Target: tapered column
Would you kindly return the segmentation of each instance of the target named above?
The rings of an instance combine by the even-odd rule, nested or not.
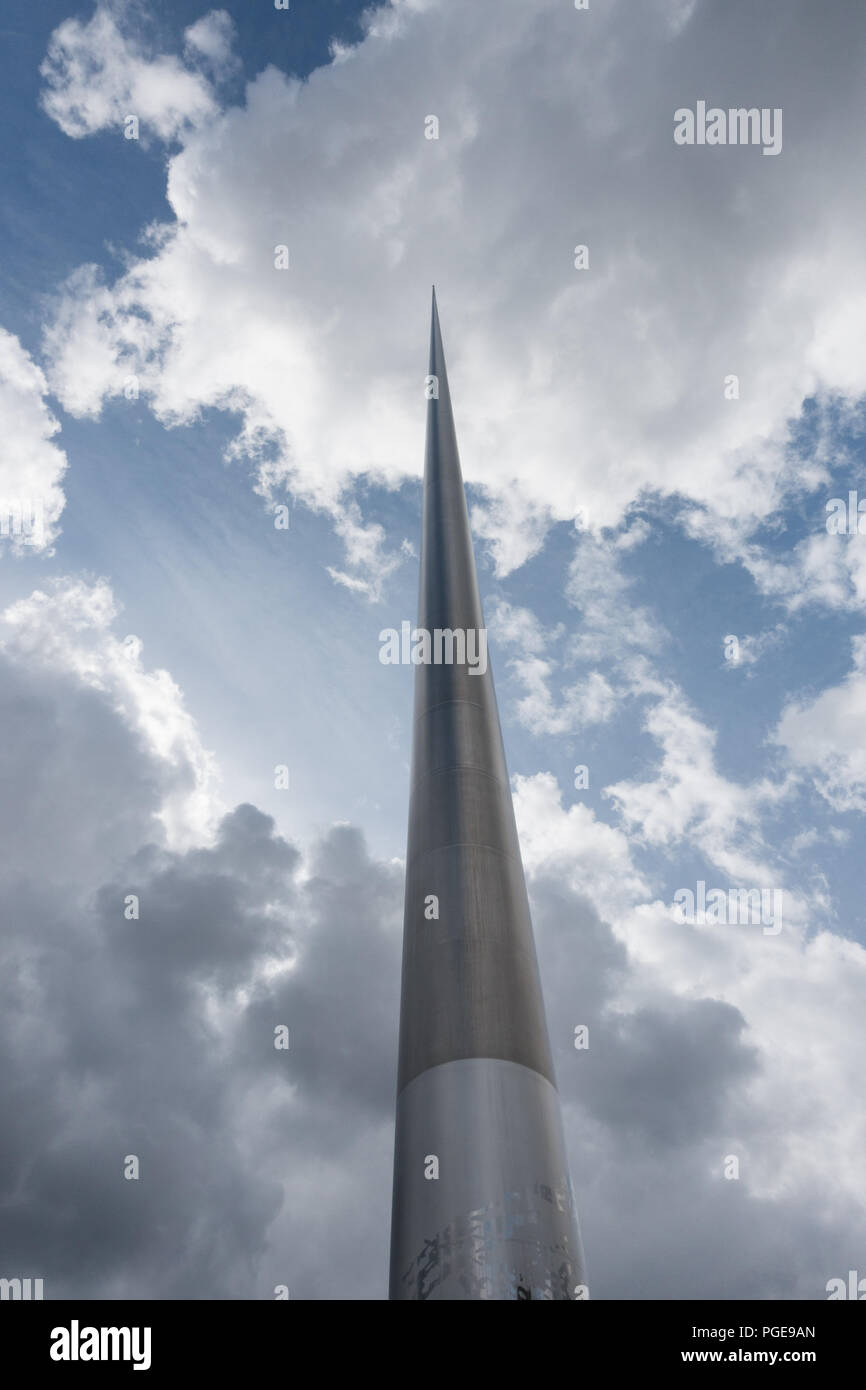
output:
[[[532,929],[486,639],[435,296],[431,329],[418,630],[430,633],[430,656],[465,655],[465,660],[426,661],[416,667],[412,778],[407,853],[390,1288],[391,1299],[570,1299],[585,1278],[544,1013]],[[453,635],[436,642],[436,631]]]

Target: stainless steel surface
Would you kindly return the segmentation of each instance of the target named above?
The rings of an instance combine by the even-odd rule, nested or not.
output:
[[[541,1246],[559,1263],[532,1267],[537,1286],[564,1288],[557,1270],[576,1263],[577,1235],[572,1207],[550,1209],[535,1188],[567,1183],[552,1066],[530,917],[490,663],[482,675],[463,664],[418,664],[415,679],[415,718],[407,858],[393,1223],[392,1297],[426,1297],[417,1284],[403,1282],[403,1262],[420,1257],[415,1244],[448,1228],[460,1233],[474,1210],[483,1208],[508,1227],[508,1202],[523,1203],[521,1221],[544,1232]],[[436,302],[433,296],[429,372],[438,381],[438,397],[428,400],[418,628],[481,630],[483,619]],[[416,1094],[425,1096],[433,1074],[440,1078],[430,1092],[440,1117],[438,1140],[461,1166],[466,1180],[451,1192],[458,1205],[446,1208],[428,1190],[439,1185],[402,1168],[418,1133]],[[465,1265],[458,1286],[449,1278],[438,1298],[518,1298],[512,1289],[513,1237],[491,1234],[474,1292]],[[507,1105],[503,1082],[450,1089],[448,1065],[470,1059],[499,1060],[534,1082],[516,1084]],[[481,1106],[477,1124],[464,1113],[465,1095]],[[431,896],[438,901],[438,917],[424,911]],[[464,1135],[444,1133],[448,1123],[461,1127]],[[516,1137],[522,1126],[527,1144],[521,1148]]]
[[[584,1283],[583,1264],[562,1136],[558,1097],[551,1083],[531,1069],[496,1059],[465,1059],[429,1069],[413,1081],[399,1096],[394,1202],[406,1216],[392,1227],[391,1300],[564,1300],[576,1298],[575,1288]],[[424,1177],[431,1157],[438,1159],[438,1178]]]
[[[461,1057],[490,1056],[519,1062],[554,1080],[529,911],[490,663],[484,674],[471,674],[467,665],[419,665],[415,676],[415,715],[405,903],[399,1089],[428,1067]],[[438,378],[439,398],[428,401],[418,628],[479,629],[484,624],[437,310],[434,296],[428,373]],[[424,918],[424,903],[429,894],[439,897],[439,921]]]

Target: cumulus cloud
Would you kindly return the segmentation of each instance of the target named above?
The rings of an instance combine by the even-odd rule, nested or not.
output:
[[[127,675],[106,631],[113,605],[106,588],[73,583],[18,607],[12,631],[35,628],[34,640],[13,639],[0,652],[3,798],[0,879],[6,909],[0,945],[0,1200],[6,1265],[45,1279],[48,1297],[272,1298],[279,1283],[295,1298],[376,1298],[386,1288],[399,980],[402,866],[373,859],[356,827],[336,825],[304,853],[277,834],[272,819],[248,804],[224,814],[209,841],[171,844],[157,813],[175,789],[171,762],[142,719],[144,672]],[[858,1062],[866,952],[837,936],[794,929],[771,941],[745,928],[687,927],[651,897],[622,831],[601,824],[585,806],[564,807],[554,777],[517,779],[515,800],[526,859],[552,1038],[596,1297],[821,1296],[827,1279],[848,1268],[864,1233],[856,1202],[863,1140]],[[727,1184],[721,1166],[732,1152],[741,1160],[741,1180]],[[589,1027],[589,1049],[572,1046],[578,1023]],[[123,1178],[130,1155],[140,1163],[138,1180]],[[288,1029],[289,1048],[273,1046],[280,1028]]]
[[[607,722],[619,711],[627,695],[659,693],[663,688],[654,673],[653,659],[666,640],[666,633],[645,605],[633,601],[632,582],[621,570],[621,557],[646,539],[650,529],[645,521],[635,521],[623,531],[602,536],[580,535],[568,571],[564,595],[580,616],[569,634],[563,622],[547,629],[529,608],[511,604],[498,595],[488,605],[488,617],[495,639],[508,651],[508,665],[525,692],[516,703],[516,714],[521,723],[535,735],[556,735]],[[576,681],[570,677],[575,667],[581,672]],[[608,667],[607,674],[596,668],[594,663]]]
[[[216,114],[217,106],[209,83],[198,73],[189,70],[175,55],[151,55],[145,42],[129,31],[130,7],[121,0],[101,0],[89,22],[69,18],[54,31],[40,72],[44,80],[43,108],[67,135],[77,139],[110,128],[121,132],[127,116],[135,116],[145,130],[164,140],[174,139],[185,130]],[[195,52],[224,63],[231,34],[231,22],[225,12],[217,12],[198,21],[186,33],[186,41]]]
[[[734,881],[767,884],[775,881],[771,855],[759,827],[765,809],[782,801],[792,791],[789,779],[762,778],[751,784],[736,783],[718,772],[715,755],[716,733],[701,719],[678,688],[671,682],[662,697],[648,707],[643,725],[660,746],[661,758],[655,775],[645,781],[625,780],[605,787],[628,832],[649,844],[665,848],[686,839]]]
[[[644,542],[650,533],[650,525],[644,519],[636,519],[619,532],[605,536],[579,535],[569,568],[565,595],[579,613],[579,623],[569,646],[575,661],[604,660],[616,662],[634,678],[643,667],[640,657],[658,653],[668,636],[647,606],[635,600],[632,582],[623,571],[622,559]]]
[[[387,4],[367,14],[365,39],[301,83],[270,66],[248,86],[245,106],[213,112],[213,94],[174,58],[145,56],[103,3],[88,26],[70,20],[57,31],[46,63],[47,109],[74,136],[101,128],[136,101],[157,129],[182,140],[168,167],[167,195],[175,216],[151,250],[109,284],[91,269],[71,278],[46,341],[53,384],[70,411],[94,414],[119,387],[121,366],[137,372],[154,412],[167,424],[191,421],[208,405],[242,413],[238,447],[253,459],[264,491],[286,487],[339,516],[361,474],[392,484],[419,471],[425,324],[430,281],[438,281],[466,476],[488,497],[476,514],[502,574],[536,551],[551,520],[577,517],[591,530],[615,524],[642,495],[676,499],[670,510],[706,539],[727,533],[736,555],[785,498],[816,487],[827,474],[789,448],[788,428],[808,395],[862,396],[865,376],[854,328],[866,288],[859,238],[864,194],[845,172],[856,165],[862,68],[849,4],[817,10],[805,0],[761,11],[735,0],[720,35],[711,7],[670,0],[578,12],[557,2]],[[749,147],[689,148],[673,144],[673,111],[698,90],[726,106],[748,99],[785,110],[784,152],[770,161]],[[225,31],[213,17],[188,43],[224,48]],[[824,82],[809,81],[818,27]],[[574,245],[589,246],[589,270],[574,269]],[[726,399],[725,377],[739,376],[739,399]],[[289,248],[289,269],[274,269],[278,245]],[[437,115],[439,139],[425,139],[425,119]]]
[[[326,1297],[378,1294],[387,1240],[387,1221],[380,1221],[378,1260],[366,1271],[357,1253],[342,1277],[321,1254],[332,1212],[329,1192],[319,1191],[314,1223],[306,1206],[291,1207],[283,1219],[308,1232],[299,1258],[293,1241],[273,1249],[269,1231],[302,1173],[308,1190],[317,1187],[323,1167],[351,1165],[353,1148],[390,1120],[349,1089],[352,1057],[359,1080],[390,1096],[393,1072],[380,1066],[387,1044],[381,1014],[369,1009],[367,1035],[381,1034],[378,1056],[363,1058],[350,979],[340,979],[336,918],[328,933],[329,897],[354,892],[372,909],[378,872],[338,835],[321,846],[330,877],[298,883],[299,852],[276,835],[270,819],[247,805],[225,817],[214,845],[180,854],[145,845],[103,885],[67,879],[64,895],[14,893],[14,923],[4,935],[4,1022],[3,1133],[4,1259],[14,1268],[38,1269],[49,1296],[271,1298],[279,1282],[301,1297],[309,1293],[308,1265],[314,1263]],[[386,895],[394,928],[380,988],[393,1018],[399,971],[396,885]],[[371,954],[383,923],[360,921],[365,988],[374,986]],[[139,920],[126,920],[123,906],[133,892],[141,905]],[[275,1049],[275,1028],[288,1027],[289,1049]],[[140,1163],[138,1181],[123,1178],[130,1155]],[[51,1038],[33,1046],[49,1017]]]
[[[185,844],[207,836],[220,808],[216,790],[216,770],[212,756],[202,747],[196,724],[185,706],[182,694],[166,670],[147,670],[142,661],[142,642],[132,633],[120,640],[111,629],[118,613],[112,591],[107,581],[55,580],[48,591],[34,590],[29,596],[10,605],[0,616],[0,645],[13,660],[23,660],[35,669],[68,673],[85,686],[102,693],[121,714],[165,770],[168,781],[158,815],[171,844]]]
[[[753,925],[684,924],[646,891],[623,832],[604,825],[582,804],[565,807],[554,777],[517,779],[516,807],[530,882],[552,1038],[586,1240],[594,1256],[591,1276],[596,1297],[823,1297],[826,1281],[854,1259],[866,1232],[858,1186],[864,1120],[850,1040],[863,1029],[857,1001],[864,982],[866,951],[857,943],[823,928],[818,913],[770,938]],[[687,1239],[670,1225],[663,1234],[649,1211],[657,1202],[688,1225]],[[589,1026],[589,1049],[575,1050],[572,1033],[579,1023]],[[730,1155],[739,1159],[739,1180],[726,1181],[723,1166]]]
[[[365,523],[357,502],[348,501],[338,512],[335,518],[335,529],[343,543],[345,551],[345,568],[328,567],[328,571],[334,581],[372,600],[381,600],[387,579],[401,566],[405,557],[413,552],[410,542],[405,537],[399,549],[389,551],[385,529],[378,523]]]
[[[554,700],[548,683],[553,669],[552,663],[535,658],[515,663],[518,675],[528,692],[517,703],[517,716],[533,733],[559,734],[606,722],[618,707],[618,700],[613,688],[601,673],[594,671],[565,690],[559,704]]]
[[[787,554],[775,555],[753,542],[744,541],[730,533],[711,538],[711,545],[720,558],[729,562],[738,559],[748,571],[760,593],[782,604],[792,615],[813,608],[862,613],[866,604],[866,548],[858,534],[846,535],[828,534],[824,527],[825,513],[820,514],[821,529],[796,542]],[[708,537],[698,529],[692,528],[703,540]]]
[[[532,874],[543,874],[567,883],[575,893],[582,893],[595,903],[606,919],[649,893],[649,886],[633,863],[627,837],[621,830],[598,820],[590,809],[576,802],[564,812],[556,779],[550,773],[540,773],[530,777],[516,776],[514,804],[525,867]]]
[[[275,832],[273,821],[250,805],[224,815],[209,842],[179,847],[161,829],[178,771],[141,716],[156,700],[171,725],[177,692],[161,681],[149,690],[137,651],[130,671],[100,624],[110,613],[110,594],[72,584],[49,605],[40,594],[12,615],[31,637],[0,649],[4,737],[0,753],[4,789],[0,878],[5,908],[0,950],[3,1075],[0,1084],[0,1200],[6,1266],[45,1278],[47,1296],[273,1298],[276,1283],[288,1283],[294,1295],[374,1297],[384,1289],[400,941],[400,870],[371,862],[358,831],[338,826],[305,858]],[[371,1220],[366,1209],[349,1224],[343,1253],[328,1227],[349,1187],[353,1206],[373,1193],[369,1261],[352,1244]],[[380,1183],[368,1182],[358,1156],[376,1151]],[[124,1179],[124,1165],[133,1154],[141,1167],[138,1181]],[[275,1028],[289,1028],[289,1049],[275,1049]],[[172,738],[175,764],[192,755]]]
[[[823,690],[816,698],[792,702],[784,709],[774,737],[785,749],[793,765],[807,774],[833,808],[840,811],[866,811],[866,750],[862,735],[866,713],[866,636],[860,635],[852,640],[853,668],[841,683]]]
[[[547,633],[529,609],[512,605],[501,599],[495,599],[489,606],[490,621],[496,638],[508,650],[513,649],[514,655],[509,656],[508,664],[525,692],[516,703],[517,718],[534,734],[559,734],[609,720],[619,705],[617,694],[606,678],[599,671],[591,671],[565,688],[558,699],[552,689],[552,680],[561,667],[561,662],[548,653],[551,646],[562,639],[563,625]]]
[[[206,62],[217,71],[224,70],[237,60],[233,52],[233,45],[235,38],[235,28],[233,20],[227,11],[219,10],[208,13],[186,29],[184,33],[185,48],[195,57]]]
[[[57,536],[59,518],[66,503],[60,483],[67,467],[66,455],[52,440],[61,427],[45,403],[48,388],[44,374],[14,335],[0,328],[0,428],[3,438],[3,447],[0,453],[0,548],[7,546],[20,555],[50,548]]]

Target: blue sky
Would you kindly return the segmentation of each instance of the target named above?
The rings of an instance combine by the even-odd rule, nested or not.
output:
[[[2,27],[3,205],[0,220],[1,497],[43,495],[51,533],[43,547],[0,540],[0,598],[12,710],[27,710],[44,776],[7,748],[9,786],[51,788],[52,730],[66,730],[67,778],[50,811],[26,794],[34,866],[56,861],[56,901],[46,905],[13,856],[2,872],[36,938],[53,939],[63,902],[87,939],[107,885],[142,880],[183,937],[168,885],[200,913],[209,874],[257,943],[229,984],[210,979],[207,950],[182,966],[239,1056],[261,1000],[288,990],[298,1016],[373,1038],[369,1106],[348,1097],[347,1042],[289,1086],[259,1078],[260,1143],[279,1153],[302,1119],[313,1136],[294,1153],[292,1182],[269,1160],[240,1242],[263,1297],[289,1243],[302,1252],[290,1281],[311,1297],[377,1297],[339,1243],[378,1242],[387,1199],[401,882],[410,750],[411,670],[379,663],[379,632],[415,615],[429,294],[435,279],[497,685],[590,1264],[603,1297],[648,1297],[663,1244],[662,1296],[824,1297],[825,1281],[862,1262],[862,1098],[854,1076],[866,940],[860,876],[866,771],[861,732],[866,711],[866,539],[827,533],[827,500],[865,491],[862,194],[851,174],[863,144],[866,25],[856,5],[732,4],[721,17],[700,0],[570,8],[424,0],[378,7],[294,0],[288,13],[264,4],[13,3]],[[697,101],[784,109],[783,151],[676,146],[672,113]],[[20,1252],[42,1248],[56,1286],[154,1297],[155,1269],[136,1230],[86,1276],[63,1256],[59,1235],[22,1223]],[[674,893],[703,879],[710,887],[781,889],[786,928],[674,922]],[[600,1055],[587,1082],[567,1047],[578,1002],[598,1013]],[[216,1106],[204,1138],[236,1150],[241,1184],[245,1136]],[[313,1217],[306,1210],[318,1166],[329,1165],[335,1205]],[[210,1265],[204,1248],[188,1268],[169,1250],[175,1293]],[[718,1176],[728,1153],[744,1159],[736,1196]],[[181,1100],[169,1093],[153,1102],[170,1130]],[[647,1095],[662,1118],[640,1153]],[[243,1279],[223,1276],[210,1296],[242,1296]],[[632,1251],[617,1212],[634,1200]],[[670,1082],[670,1049],[694,1070]],[[273,506],[290,505],[290,529],[274,529]],[[127,113],[140,114],[140,139],[123,139]],[[654,1184],[657,1225],[637,1197]],[[589,245],[589,270],[574,268],[575,244]],[[316,1220],[346,1228],[329,1247]],[[274,788],[275,765],[289,766],[290,790]],[[275,270],[274,248],[285,241],[291,269]],[[8,1043],[25,1064],[25,1026]],[[575,765],[589,767],[589,788],[574,788]],[[234,815],[243,802],[274,820]],[[190,1195],[180,1223],[201,1217]]]

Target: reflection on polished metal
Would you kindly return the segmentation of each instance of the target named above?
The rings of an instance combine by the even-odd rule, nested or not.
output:
[[[546,1026],[530,917],[491,671],[457,663],[416,665],[415,716],[406,877],[402,990],[392,1226],[390,1298],[399,1300],[567,1299],[585,1296],[582,1257]],[[484,627],[434,290],[431,332],[418,629],[467,631]]]

